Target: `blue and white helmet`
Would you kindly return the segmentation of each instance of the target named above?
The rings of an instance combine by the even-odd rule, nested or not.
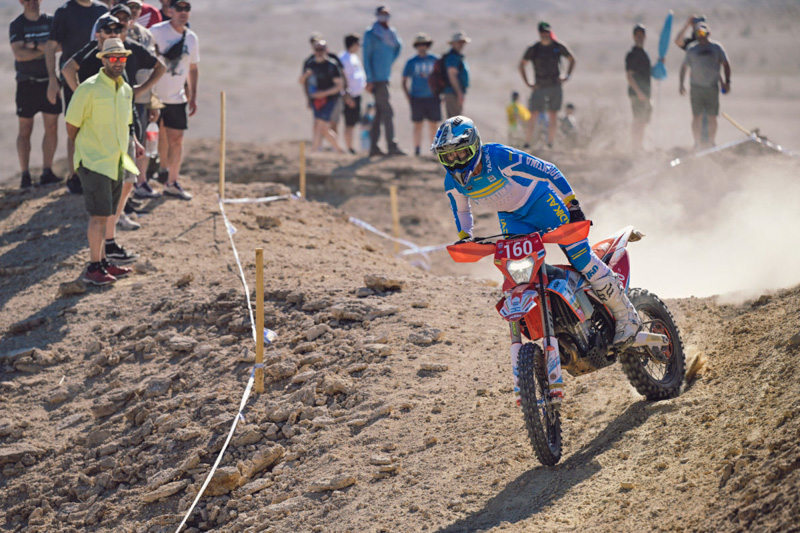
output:
[[[472,120],[468,117],[459,115],[448,119],[439,127],[430,150],[435,152],[440,162],[461,185],[466,185],[480,157],[481,141],[479,133]]]

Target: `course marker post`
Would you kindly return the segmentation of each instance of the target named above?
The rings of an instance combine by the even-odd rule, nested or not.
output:
[[[731,117],[726,113],[722,112],[722,116],[731,123],[734,127],[738,129],[742,132],[747,135],[751,135],[753,132],[749,130],[743,126]]]
[[[226,155],[226,120],[225,116],[226,112],[226,100],[225,91],[221,91],[221,111],[220,134],[220,151],[219,174],[219,197],[224,199],[225,177]]]
[[[256,248],[256,326],[255,389],[258,394],[264,393],[264,378],[263,365],[264,343],[264,297],[263,274],[263,248]]]
[[[398,190],[397,185],[390,185],[390,191],[391,209],[393,224],[393,236],[397,239],[399,239],[400,229],[398,202]],[[394,246],[394,253],[398,254],[400,250],[399,242],[395,239]]]
[[[305,145],[305,141],[301,141],[299,151],[300,149],[299,162],[299,190],[301,198],[306,199],[306,166]]]

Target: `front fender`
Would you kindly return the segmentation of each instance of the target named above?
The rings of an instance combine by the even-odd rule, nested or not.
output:
[[[510,322],[515,322],[520,320],[537,306],[538,292],[530,287],[529,283],[515,287],[513,291],[505,296],[497,303],[496,308],[500,315],[506,320]]]

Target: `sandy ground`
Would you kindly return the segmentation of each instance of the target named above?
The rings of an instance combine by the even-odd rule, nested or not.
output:
[[[706,363],[675,400],[650,404],[635,393],[618,366],[567,381],[562,463],[544,468],[535,460],[511,393],[506,326],[493,309],[499,291],[493,277],[474,277],[435,254],[430,273],[394,258],[387,243],[347,222],[354,215],[389,231],[387,188],[393,182],[401,187],[403,236],[425,245],[451,237],[450,216],[439,188],[440,172],[433,162],[411,158],[371,159],[324,154],[309,160],[309,201],[285,201],[262,205],[227,206],[249,285],[254,286],[254,248],[265,248],[265,325],[279,335],[266,352],[267,392],[252,396],[216,477],[189,522],[189,531],[597,531],[784,531],[795,527],[800,513],[797,362],[799,289],[774,290],[735,306],[715,297],[666,300],[677,319],[689,357]],[[75,287],[86,254],[82,200],[60,190],[4,191],[0,207],[2,412],[0,432],[4,531],[174,531],[222,447],[252,367],[254,350],[244,296],[215,198],[214,142],[191,143],[186,169],[195,201],[153,200],[140,231],[120,234],[121,243],[142,253],[135,275],[105,289]],[[297,182],[296,144],[230,146],[229,197],[253,197],[285,193]],[[765,166],[775,164],[773,155],[728,155],[712,162],[734,170],[753,158]],[[366,290],[366,275],[384,276],[403,288]],[[574,153],[562,157],[580,184],[580,170],[591,162]],[[632,245],[633,273],[643,270],[636,249],[652,236]],[[478,218],[480,229],[493,230],[497,222],[485,213]]]

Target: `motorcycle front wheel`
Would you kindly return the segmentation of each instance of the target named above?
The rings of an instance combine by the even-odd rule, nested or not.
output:
[[[666,305],[655,295],[643,289],[632,289],[629,294],[630,301],[636,309],[643,323],[643,330],[667,336],[668,344],[664,348],[651,347],[631,348],[620,354],[619,358],[626,376],[637,391],[651,401],[662,400],[679,396],[685,372],[685,357],[683,343],[673,317]]]
[[[548,466],[556,465],[561,457],[562,450],[560,413],[551,407],[549,397],[549,385],[544,357],[542,349],[537,344],[527,343],[520,349],[518,361],[519,384],[522,408],[527,432],[535,454],[541,463]]]

